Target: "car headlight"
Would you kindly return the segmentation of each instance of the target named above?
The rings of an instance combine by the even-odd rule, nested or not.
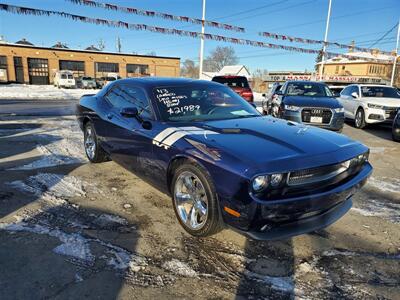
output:
[[[297,106],[290,105],[286,105],[284,106],[285,110],[294,111],[299,111],[301,108]]]
[[[355,157],[350,160],[350,167],[354,167],[363,165],[364,163],[368,161],[369,157],[369,151],[366,152]]]
[[[369,108],[379,109],[383,109],[383,106],[382,105],[378,105],[369,103],[367,104]]]
[[[337,113],[343,113],[344,112],[344,108],[342,107],[340,108],[336,108],[333,110]]]
[[[254,178],[252,182],[252,187],[254,191],[258,192],[268,187],[269,181],[269,176],[267,175],[262,175]]]

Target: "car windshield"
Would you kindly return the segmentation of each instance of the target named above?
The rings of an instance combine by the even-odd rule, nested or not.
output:
[[[211,80],[228,86],[231,87],[249,88],[249,85],[247,79],[244,77],[226,77],[222,76],[218,77],[215,77]]]
[[[362,96],[365,97],[374,97],[393,98],[400,98],[400,92],[394,88],[390,87],[376,86],[364,86],[362,87],[361,88]]]
[[[90,77],[83,77],[82,80],[89,80],[87,81],[94,80]]]
[[[203,84],[189,84],[184,86],[158,87],[153,90],[156,104],[163,120],[173,122],[201,121],[214,120],[221,120],[243,118],[258,116],[261,114],[252,106],[230,89],[222,86]]]
[[[328,87],[322,84],[310,83],[299,83],[295,82],[297,83],[289,83],[287,87],[286,95],[289,96],[298,96],[319,97],[331,97],[333,96],[331,91],[330,91]]]

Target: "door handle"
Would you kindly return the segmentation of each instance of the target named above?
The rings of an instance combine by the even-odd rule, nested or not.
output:
[[[107,113],[107,117],[110,121],[113,117],[113,115],[109,113],[108,115]]]

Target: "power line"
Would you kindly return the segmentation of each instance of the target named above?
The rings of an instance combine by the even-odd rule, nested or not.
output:
[[[394,30],[398,25],[397,22],[391,29],[387,31],[384,35],[369,46],[369,48],[371,48],[375,45],[377,44],[384,38]]]

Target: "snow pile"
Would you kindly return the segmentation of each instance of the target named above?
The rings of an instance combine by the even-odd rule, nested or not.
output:
[[[70,175],[66,176],[57,174],[47,173],[40,173],[33,176],[28,177],[25,182],[21,181],[15,181],[7,183],[9,185],[23,192],[30,193],[37,196],[49,195],[58,198],[78,196],[85,196],[86,194],[83,188],[83,184],[81,180],[75,177]]]
[[[27,141],[33,141],[37,143],[36,150],[42,155],[36,160],[30,163],[12,168],[10,170],[27,170],[55,166],[69,164],[74,164],[87,162],[87,160],[83,145],[83,135],[76,120],[72,119],[52,120],[51,119],[46,121],[46,125],[51,128],[44,127],[22,132],[18,131],[13,135],[8,136],[8,138],[15,137],[22,138]]]
[[[176,259],[171,259],[173,260],[168,261],[163,264],[163,268],[177,275],[179,275],[187,277],[196,277],[198,276],[197,272],[192,269],[189,265]]]
[[[400,193],[400,179],[391,179],[384,177],[383,176],[382,180],[372,177],[368,180],[368,184],[371,186],[384,192],[395,193]]]
[[[15,84],[8,85],[0,85],[0,99],[29,99],[38,100],[42,99],[49,100],[75,100],[79,99],[82,95],[87,94],[93,94],[98,92],[98,90],[72,89],[59,89],[51,85],[37,85]]]
[[[394,223],[400,223],[400,213],[399,215],[400,208],[400,204],[388,202],[384,202],[384,200],[380,199],[367,199],[367,201],[362,202],[359,207],[352,207],[352,210],[357,213],[367,217],[380,217],[388,220]]]
[[[36,224],[32,225],[24,222],[20,222],[16,223],[7,224],[3,223],[0,223],[0,229],[13,232],[19,232],[23,231],[38,234],[44,235],[48,235],[57,238],[63,243],[52,250],[58,254],[69,256],[82,260],[89,262],[94,262],[94,257],[89,248],[88,240],[84,238],[79,234],[75,233],[70,233],[70,234],[63,232],[58,229],[51,229],[47,227],[40,225]]]

